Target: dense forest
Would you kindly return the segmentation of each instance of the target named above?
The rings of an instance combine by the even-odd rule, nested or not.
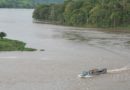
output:
[[[0,8],[32,8],[39,4],[46,3],[46,4],[55,3],[61,3],[64,1],[62,0],[0,0]]]
[[[46,4],[40,5],[36,7],[33,14],[33,18],[36,20],[41,20],[46,21],[53,22],[61,24],[76,26],[81,26],[98,27],[128,27],[128,26],[130,23],[130,0],[65,0],[64,3],[60,4]]]

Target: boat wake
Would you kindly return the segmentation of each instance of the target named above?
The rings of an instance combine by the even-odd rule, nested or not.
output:
[[[83,78],[89,78],[94,76],[97,75],[111,73],[118,73],[123,71],[127,71],[130,70],[130,67],[128,66],[126,66],[121,68],[109,70],[105,69],[100,69],[102,70],[95,69],[95,71],[91,70],[86,72],[87,71],[83,71],[82,73],[78,75],[78,77]]]
[[[130,67],[126,66],[125,67],[116,69],[106,71],[109,73],[115,73],[125,71],[130,70]]]
[[[90,78],[94,76],[88,75],[84,76],[78,75],[79,78]]]

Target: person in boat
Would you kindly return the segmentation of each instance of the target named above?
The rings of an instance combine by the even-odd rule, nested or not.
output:
[[[94,69],[87,71],[83,71],[80,75],[79,73],[79,77],[86,77],[94,75],[106,74],[107,73],[107,69],[105,68],[101,69]]]

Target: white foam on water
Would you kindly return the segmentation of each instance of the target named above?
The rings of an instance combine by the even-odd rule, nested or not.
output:
[[[91,78],[93,76],[89,75],[83,76],[79,75],[77,76],[80,78]]]
[[[86,76],[84,77],[86,78],[91,78],[93,76],[88,75]]]
[[[108,70],[108,73],[113,73],[125,71],[130,70],[130,68],[128,66],[124,66],[126,67],[116,69],[110,70]]]

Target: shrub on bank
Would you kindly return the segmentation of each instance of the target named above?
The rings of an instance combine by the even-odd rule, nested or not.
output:
[[[16,40],[12,40],[5,38],[4,39],[0,39],[0,51],[36,51],[36,49],[24,47],[26,46],[26,43]]]

